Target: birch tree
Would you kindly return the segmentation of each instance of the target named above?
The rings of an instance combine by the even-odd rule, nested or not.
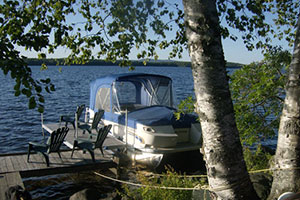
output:
[[[274,166],[275,170],[273,176],[274,180],[273,181],[272,190],[269,199],[273,199],[278,197],[281,194],[288,191],[292,192],[296,192],[300,190],[300,15],[299,15],[297,28],[297,32],[294,47],[292,61],[289,70],[288,81],[286,87],[286,95],[283,109],[282,114],[280,120],[280,124],[278,134],[278,139]]]
[[[231,100],[227,78],[225,62],[221,41],[221,36],[218,16],[215,1],[209,0],[195,1],[197,0],[183,0],[186,26],[186,36],[188,40],[189,51],[191,59],[195,93],[197,102],[197,111],[199,115],[202,129],[203,139],[203,151],[206,164],[209,184],[211,188],[216,194],[218,199],[258,199],[250,181],[243,158],[242,149],[237,128],[235,122],[232,100]]]

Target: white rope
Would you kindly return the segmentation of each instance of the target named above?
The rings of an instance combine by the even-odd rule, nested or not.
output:
[[[148,187],[157,189],[161,189],[176,190],[185,190],[189,191],[200,190],[204,190],[204,189],[208,190],[208,186],[202,186],[199,184],[192,188],[173,187],[159,186],[147,185],[135,183],[130,182],[117,179],[101,174],[97,172],[95,172],[93,173],[104,178],[121,183],[138,187]]]
[[[240,183],[240,182],[216,188],[211,188],[207,185],[201,185],[199,184],[192,188],[174,187],[159,186],[147,185],[135,183],[130,182],[117,179],[101,174],[97,172],[95,172],[93,173],[104,178],[114,181],[124,184],[131,185],[137,187],[145,187],[158,189],[177,190],[181,190],[192,191],[199,190],[217,191],[225,190],[230,188],[235,185]],[[294,167],[296,168],[273,168],[258,170],[248,172],[251,173],[256,173],[266,171],[285,170],[295,170],[300,169],[299,167]],[[180,175],[182,177],[196,177],[194,176],[200,177],[198,176],[205,177],[203,176],[207,177],[207,175],[195,175],[190,176]],[[155,175],[163,176],[167,176],[168,175],[164,175],[154,174]]]

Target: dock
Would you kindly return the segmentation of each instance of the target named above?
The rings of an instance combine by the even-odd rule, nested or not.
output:
[[[0,155],[0,199],[5,199],[5,192],[10,186],[19,185],[24,187],[23,183],[22,178],[42,176],[66,173],[71,173],[90,170],[109,169],[116,169],[118,166],[119,159],[116,158],[109,149],[118,147],[122,148],[122,144],[117,142],[116,139],[108,137],[105,141],[104,144],[106,150],[104,152],[104,157],[101,153],[99,149],[95,149],[95,162],[93,162],[89,153],[85,153],[81,150],[76,150],[72,158],[71,157],[71,149],[68,149],[73,147],[74,135],[75,134],[74,130],[71,126],[65,141],[65,145],[70,148],[64,148],[61,152],[61,157],[60,159],[57,153],[53,153],[49,154],[50,165],[48,168],[43,156],[39,154],[34,153],[30,155],[30,160],[31,161],[27,162],[27,152],[21,153],[4,154]],[[58,124],[52,124],[52,125],[44,127],[51,131],[52,128],[58,127]],[[81,137],[88,137],[88,134],[85,135]]]

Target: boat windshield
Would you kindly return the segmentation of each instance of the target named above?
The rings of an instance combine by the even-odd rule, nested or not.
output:
[[[159,77],[153,76],[155,77],[146,77],[140,76],[142,77],[137,77],[131,78],[124,80],[119,80],[114,82],[112,89],[112,103],[113,103],[112,107],[114,112],[123,112],[127,110],[128,112],[145,107],[156,105],[161,105],[166,106],[173,107],[172,84],[171,80],[167,78]]]

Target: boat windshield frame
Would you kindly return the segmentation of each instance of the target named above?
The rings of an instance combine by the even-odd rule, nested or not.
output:
[[[173,107],[173,102],[172,81],[170,78],[161,76],[151,76],[138,76],[121,79],[119,79],[113,82],[111,90],[111,97],[112,108],[113,112],[121,113],[128,112],[138,109],[158,105],[162,106]]]

